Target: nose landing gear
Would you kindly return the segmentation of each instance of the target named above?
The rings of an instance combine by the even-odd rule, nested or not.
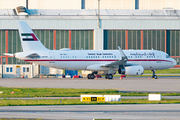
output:
[[[152,78],[154,79],[158,79],[156,75],[155,76],[155,71],[157,70],[152,70],[153,74]]]

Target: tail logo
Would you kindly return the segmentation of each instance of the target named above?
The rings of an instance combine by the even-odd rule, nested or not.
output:
[[[24,41],[38,41],[37,37],[32,33],[21,33],[22,39]]]

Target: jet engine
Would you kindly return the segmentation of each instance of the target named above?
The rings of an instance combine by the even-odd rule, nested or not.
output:
[[[118,70],[119,74],[132,75],[142,75],[144,71],[144,70],[143,66],[137,65],[133,65],[135,66],[128,66],[123,68],[119,68]]]

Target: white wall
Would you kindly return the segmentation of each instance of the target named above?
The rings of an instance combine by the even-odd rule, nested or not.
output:
[[[101,0],[100,3],[100,9],[135,9],[135,0]],[[85,0],[85,9],[98,9],[98,0]]]
[[[168,8],[168,7],[176,9],[180,9],[180,0],[139,0],[139,9],[159,9]]]
[[[81,0],[28,0],[28,9],[81,9]]]
[[[0,9],[13,9],[19,6],[23,6],[26,7],[26,0],[0,0]]]
[[[38,71],[37,69],[39,68],[30,64],[20,64],[22,65],[16,64],[6,64],[4,65],[3,66],[3,78],[15,78],[17,77],[17,73],[16,69],[19,65],[20,67],[20,77],[22,78],[24,75],[24,78],[33,78],[33,71]],[[0,73],[2,77],[2,65],[0,65]],[[9,71],[7,71],[7,69],[8,67],[9,69]],[[23,71],[23,67],[25,70],[26,71]],[[11,67],[12,69],[12,71],[10,71]],[[29,69],[28,71],[26,70]],[[33,68],[34,66],[34,70]],[[34,74],[36,74],[35,72]]]

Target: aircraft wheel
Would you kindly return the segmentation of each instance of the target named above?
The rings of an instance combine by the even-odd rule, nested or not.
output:
[[[91,79],[91,74],[88,74],[87,77],[89,79]]]
[[[106,74],[105,77],[105,79],[108,79],[108,74]]]
[[[90,74],[90,78],[93,79],[95,78],[94,74]]]
[[[152,76],[153,79],[157,79],[157,76],[155,75]]]
[[[108,79],[113,79],[113,75],[111,74],[109,74],[108,77]]]

